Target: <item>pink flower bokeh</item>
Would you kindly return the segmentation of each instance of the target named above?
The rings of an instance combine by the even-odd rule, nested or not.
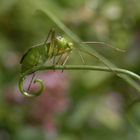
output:
[[[18,105],[23,104],[27,107],[27,113],[25,117],[26,122],[29,124],[35,125],[39,125],[43,127],[48,133],[56,133],[57,131],[57,125],[55,121],[57,116],[58,116],[67,111],[68,107],[70,106],[69,89],[70,84],[69,81],[68,75],[63,72],[59,71],[48,71],[50,72],[45,72],[37,73],[35,78],[38,79],[38,78],[43,80],[43,81],[45,88],[44,92],[39,96],[38,97],[29,99],[25,97],[21,94],[17,88],[12,92],[11,91],[13,90],[8,91],[6,95],[6,98],[8,102],[13,104],[14,102],[15,106],[17,103]],[[37,91],[38,89],[39,88],[37,84],[32,84],[31,89],[29,89],[33,92]],[[28,77],[25,83],[25,89],[27,89],[30,81],[31,80],[31,76]]]

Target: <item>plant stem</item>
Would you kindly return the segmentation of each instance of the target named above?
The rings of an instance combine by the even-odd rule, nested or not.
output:
[[[43,66],[35,67],[35,68],[31,70],[26,73],[25,74],[27,75],[34,72],[44,70],[55,70],[53,69],[58,70],[88,70],[99,71],[112,72],[116,72],[116,74],[124,74],[129,76],[135,79],[140,81],[140,76],[128,70],[117,68],[113,68],[109,69],[108,67],[101,66],[97,66],[81,65],[68,65],[62,66],[56,65],[58,66]]]
[[[122,75],[127,76],[134,78],[132,79],[139,80],[140,82],[140,76],[130,71],[124,69],[116,68],[111,68],[111,69],[107,67],[100,66],[96,66],[82,65],[67,65],[61,66],[63,65],[59,65],[55,66],[41,66],[35,67],[32,69],[28,71],[23,74],[22,73],[19,81],[19,89],[23,95],[27,96],[28,97],[34,97],[38,96],[43,92],[44,86],[42,80],[38,79],[37,79],[33,82],[35,83],[37,82],[40,86],[39,90],[35,94],[31,94],[31,93],[25,91],[24,88],[24,82],[26,78],[24,78],[28,75],[38,71],[49,70],[55,70],[53,69],[58,70],[87,70],[85,71],[89,70],[98,71],[110,72],[114,73],[118,76],[120,76],[120,74],[124,74]],[[136,87],[135,84],[131,83],[133,84],[130,85],[140,92],[140,86]]]

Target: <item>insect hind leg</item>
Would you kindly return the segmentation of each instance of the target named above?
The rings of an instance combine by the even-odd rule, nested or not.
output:
[[[53,27],[52,30],[51,28],[44,42],[44,45],[48,42],[46,41],[51,42],[54,37],[55,33],[55,31]]]
[[[32,77],[27,90],[28,92],[30,90],[32,83],[35,77],[35,73],[33,73]]]

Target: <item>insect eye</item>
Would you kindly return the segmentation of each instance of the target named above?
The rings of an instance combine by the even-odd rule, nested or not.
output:
[[[60,36],[57,36],[58,41],[59,40],[62,40],[64,38]]]

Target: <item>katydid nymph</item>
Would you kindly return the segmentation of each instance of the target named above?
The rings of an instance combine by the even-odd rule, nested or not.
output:
[[[78,50],[77,47],[75,47],[71,41],[69,41],[63,37],[58,35],[56,35],[56,31],[53,29],[52,28],[49,32],[47,37],[44,43],[34,46],[27,51],[23,56],[21,59],[20,63],[21,65],[21,74],[23,74],[35,67],[43,65],[47,61],[52,59],[53,63],[54,66],[58,64],[60,65],[64,65],[67,61],[71,52],[75,49],[77,50],[83,63],[85,63],[83,58],[81,54],[80,55],[80,51],[84,51],[83,52],[96,57],[95,55],[89,52],[85,51],[81,49]],[[33,97],[37,96],[41,94],[44,88],[42,81],[38,79],[33,81],[35,82],[33,83],[39,83],[41,88],[40,89],[39,91],[33,94],[29,93],[28,92],[30,88],[32,82],[34,78],[35,74],[33,72],[33,76],[29,85],[27,92],[23,89],[23,85],[25,78],[25,76],[21,78],[19,82],[19,86],[20,92],[24,95],[29,97]],[[91,41],[93,42],[81,42],[84,43],[107,45],[105,43],[101,42],[97,42]],[[58,58],[56,61],[56,57],[58,56]],[[65,55],[65,57],[62,56]],[[63,59],[63,61],[60,60]]]
[[[72,51],[73,49],[73,43],[71,42],[69,42],[64,38],[60,36],[56,36],[56,33],[54,29],[51,29],[47,37],[47,38],[43,44],[40,44],[33,47],[28,50],[23,56],[20,62],[22,66],[21,67],[21,72],[23,73],[32,68],[36,66],[44,64],[47,60],[52,59],[54,59],[53,61],[53,65],[57,64],[59,62],[55,62],[55,58],[57,56],[63,57],[61,56],[65,53],[68,53]]]
[[[37,66],[43,65],[47,60],[53,59],[53,65],[59,64],[60,61],[62,66],[63,65],[67,62],[69,55],[69,54],[73,49],[73,43],[68,41],[63,37],[56,35],[56,33],[54,29],[51,29],[44,43],[42,44],[37,45],[31,48],[25,53],[21,59],[20,63],[21,65],[21,74],[23,74],[27,72],[29,70]],[[37,82],[41,85],[41,89],[35,94],[30,94],[23,89],[23,83],[25,78],[24,77],[20,80],[19,84],[20,90],[23,95],[31,97],[38,96],[43,91],[43,87],[42,82],[41,80],[37,80],[33,81],[36,83]],[[61,63],[60,59],[62,58],[63,54],[67,54],[63,61]],[[33,76],[29,86],[28,89],[28,91],[30,87],[32,82],[35,75],[34,73]],[[58,55],[59,57],[57,61],[55,60]]]

